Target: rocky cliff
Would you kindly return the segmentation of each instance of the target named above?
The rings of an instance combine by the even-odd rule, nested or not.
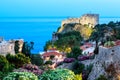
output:
[[[93,67],[91,73],[89,75],[88,80],[93,80],[97,79],[100,75],[104,75],[108,80],[120,80],[120,46],[116,46],[109,48],[105,48],[107,47],[100,46],[99,49],[99,53],[95,58],[92,63],[93,63]]]

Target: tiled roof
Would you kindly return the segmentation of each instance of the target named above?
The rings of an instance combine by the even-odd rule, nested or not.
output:
[[[57,52],[45,52],[42,56],[46,57],[47,56],[52,56],[50,55],[58,56],[63,55]]]
[[[88,48],[92,47],[93,45],[90,43],[85,43],[84,45],[80,47],[80,49],[85,50]]]
[[[118,40],[116,41],[115,42],[116,45],[120,45],[120,40]]]

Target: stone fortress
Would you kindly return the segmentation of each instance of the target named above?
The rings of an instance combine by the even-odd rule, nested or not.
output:
[[[83,15],[79,18],[69,18],[65,20],[62,21],[61,26],[61,28],[64,24],[68,24],[81,23],[79,24],[84,25],[88,24],[88,25],[93,27],[99,23],[99,14],[85,14]]]
[[[20,43],[19,48],[19,52],[23,51],[22,50],[22,48],[24,41],[23,39],[16,39],[7,41],[5,40],[1,37],[0,38],[0,55],[1,55],[5,56],[9,53],[14,55],[15,53],[14,46],[15,48],[15,41],[19,41],[19,45]]]

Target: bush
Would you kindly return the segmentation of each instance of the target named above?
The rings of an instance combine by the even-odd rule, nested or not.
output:
[[[25,56],[25,55],[21,53],[17,53],[19,54],[13,55],[10,54],[6,55],[7,60],[12,64],[14,64],[16,68],[22,67],[25,63],[26,64],[30,63],[30,58]]]
[[[74,80],[75,79],[75,75],[74,72],[70,71],[72,70],[64,69],[56,69],[54,70],[49,70],[45,72],[40,76],[39,75],[39,80]]]
[[[13,70],[13,65],[9,64],[8,60],[4,57],[5,56],[0,55],[0,71],[4,72],[8,72]]]
[[[38,77],[32,73],[28,72],[13,72],[11,73],[9,73],[5,78],[4,76],[3,80],[38,80]]]
[[[113,41],[108,41],[103,45],[106,47],[111,47],[115,46],[115,42]]]
[[[15,68],[14,72],[31,72],[37,75],[40,75],[44,72],[40,69],[39,68],[39,67],[35,65],[29,64],[25,64],[22,68],[16,69]]]
[[[52,61],[48,60],[50,61],[46,61],[45,64],[48,65],[48,64],[52,65],[53,64]]]
[[[87,56],[79,56],[78,59],[80,61],[86,60],[90,58]]]
[[[4,77],[7,76],[8,73],[5,73],[0,71],[0,80],[3,80]]]
[[[77,61],[75,61],[73,65],[73,71],[75,74],[79,74],[82,73],[83,69],[84,71],[85,65],[84,64],[80,63]]]
[[[82,80],[82,74],[78,75],[79,74],[75,75],[75,79],[73,80]]]
[[[71,53],[69,53],[68,52],[67,57],[71,57],[77,59],[78,56],[82,54],[82,50],[77,46],[75,46],[74,48],[73,46]]]
[[[32,54],[31,57],[31,63],[37,65],[37,66],[41,66],[43,63],[43,59],[42,59],[40,54]]]
[[[66,63],[70,63],[75,61],[75,58],[65,58],[63,62]]]
[[[104,75],[100,75],[96,80],[108,80]]]

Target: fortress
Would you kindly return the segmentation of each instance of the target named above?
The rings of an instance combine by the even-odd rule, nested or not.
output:
[[[20,43],[19,48],[19,52],[23,51],[22,50],[22,48],[24,41],[23,39],[18,39],[6,41],[1,37],[0,38],[0,55],[6,56],[8,53],[13,54],[15,54],[15,50],[14,49],[15,45],[15,41],[19,41],[19,45]]]
[[[99,14],[85,14],[80,17],[82,18],[69,18],[65,20],[62,21],[61,26],[61,27],[65,24],[71,24],[78,23],[82,25],[86,25],[86,24],[90,26],[91,27],[93,27],[99,23]]]

